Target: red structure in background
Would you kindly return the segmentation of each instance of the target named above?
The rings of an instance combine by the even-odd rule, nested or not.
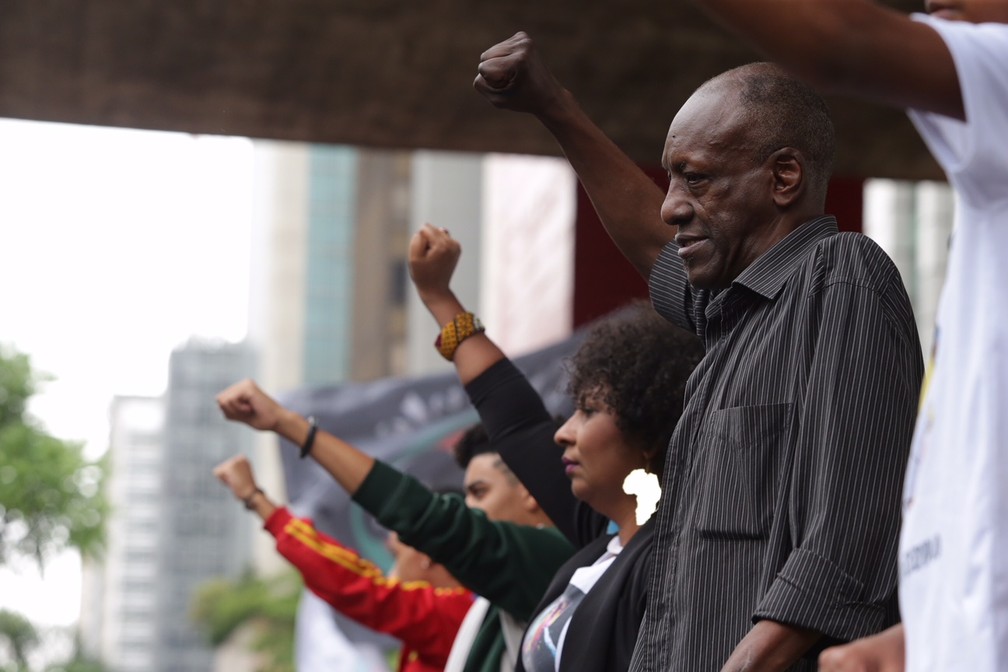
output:
[[[604,230],[586,193],[578,184],[575,238],[573,324],[576,328],[622,305],[631,298],[647,298],[647,285],[632,266],[622,255]],[[841,231],[862,231],[863,180],[859,178],[835,178],[831,181],[825,211],[836,216]],[[642,166],[643,170],[664,190],[668,185],[666,173],[660,166]]]

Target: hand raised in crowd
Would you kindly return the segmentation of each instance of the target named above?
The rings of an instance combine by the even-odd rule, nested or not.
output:
[[[527,112],[538,115],[546,112],[564,95],[565,91],[541,58],[531,38],[525,32],[519,32],[510,38],[493,46],[481,55],[477,76],[473,87],[497,107],[515,111]]]
[[[242,422],[258,430],[276,430],[284,411],[283,407],[265,393],[251,379],[246,379],[229,387],[217,395],[216,399],[219,407],[228,420]]]
[[[236,499],[244,501],[258,489],[251,464],[244,455],[238,455],[223,462],[214,468],[213,475],[231,490]]]
[[[301,447],[302,457],[310,455],[324,468],[351,494],[355,493],[373,466],[374,459],[333,435],[319,429],[313,420],[283,407],[258,387],[254,381],[246,379],[229,387],[217,395],[217,403],[227,419],[244,423],[257,430],[271,431],[295,445]],[[262,516],[268,508],[261,510],[257,509]]]
[[[431,313],[439,327],[452,324],[467,311],[450,287],[450,282],[461,254],[461,245],[445,230],[426,224],[411,239],[408,254],[409,270],[420,299]],[[480,329],[467,335],[450,356],[456,367],[461,383],[466,384],[480,375],[493,364],[504,358],[503,353]],[[470,314],[475,326],[477,319]]]
[[[905,665],[905,643],[902,625],[896,625],[876,635],[840,646],[832,647],[823,651],[819,658],[819,672],[903,672]]]
[[[239,455],[229,459],[215,467],[213,471],[214,476],[230,489],[235,498],[243,503],[247,509],[253,511],[264,521],[268,520],[277,509],[276,503],[272,502],[256,482],[251,464],[245,456]]]
[[[461,245],[444,229],[435,227],[426,223],[411,239],[408,254],[409,271],[421,299],[426,303],[450,296],[450,281],[461,254]]]

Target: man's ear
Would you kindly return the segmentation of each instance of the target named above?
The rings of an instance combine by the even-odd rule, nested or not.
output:
[[[789,147],[784,147],[774,152],[768,159],[768,164],[772,172],[772,197],[776,205],[780,208],[788,208],[800,200],[806,189],[805,158],[799,150]]]

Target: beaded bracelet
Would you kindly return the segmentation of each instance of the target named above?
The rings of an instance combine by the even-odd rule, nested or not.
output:
[[[471,312],[463,312],[455,316],[452,321],[444,325],[434,344],[439,353],[448,361],[452,361],[458,346],[466,339],[474,335],[485,332],[485,328],[479,319]]]

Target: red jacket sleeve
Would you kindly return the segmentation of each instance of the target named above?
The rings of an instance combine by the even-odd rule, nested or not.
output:
[[[276,539],[278,552],[300,572],[307,587],[341,613],[374,630],[396,637],[426,660],[441,666],[445,664],[459,626],[473,602],[473,594],[464,588],[436,588],[426,582],[403,582],[385,577],[380,568],[316,529],[311,520],[293,517],[286,508],[278,508],[264,526]]]

